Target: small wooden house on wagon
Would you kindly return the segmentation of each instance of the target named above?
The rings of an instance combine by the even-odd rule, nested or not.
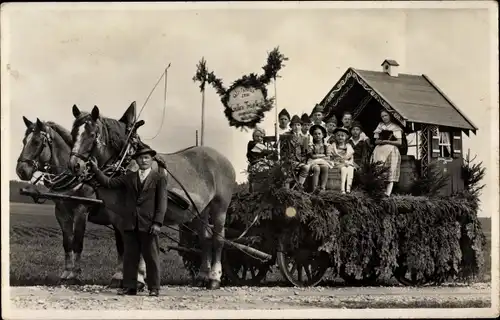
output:
[[[398,72],[398,63],[393,60],[383,60],[381,71],[371,71],[349,68],[320,103],[324,107],[325,118],[334,115],[340,120],[343,113],[347,111],[352,112],[353,120],[357,120],[363,125],[364,131],[368,136],[373,137],[373,132],[380,121],[380,111],[386,108],[393,116],[393,120],[402,127],[406,134],[408,145],[408,155],[402,155],[400,182],[398,186],[401,191],[408,191],[414,178],[414,174],[426,176],[428,172],[430,162],[437,162],[437,169],[448,173],[449,179],[447,186],[442,189],[443,194],[448,195],[464,189],[464,184],[461,174],[461,168],[463,152],[462,143],[462,131],[468,136],[471,131],[475,134],[478,129],[439,88],[427,75],[421,75],[403,74]]]

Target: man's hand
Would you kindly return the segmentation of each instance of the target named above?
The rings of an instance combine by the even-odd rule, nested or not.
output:
[[[159,224],[155,223],[154,222],[150,229],[149,233],[155,235],[159,234],[161,228]]]
[[[98,169],[98,165],[97,161],[95,157],[91,157],[89,160],[90,166],[92,171],[97,171]]]

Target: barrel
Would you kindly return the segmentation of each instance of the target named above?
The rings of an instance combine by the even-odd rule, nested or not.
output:
[[[328,190],[335,190],[339,191],[341,188],[341,177],[340,168],[336,167],[328,169],[328,176],[326,188]]]
[[[395,187],[396,187],[399,193],[410,193],[412,185],[415,182],[419,175],[415,156],[411,155],[401,155],[400,173],[400,177],[398,182]]]

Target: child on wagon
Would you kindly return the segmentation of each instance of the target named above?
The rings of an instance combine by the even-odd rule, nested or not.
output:
[[[289,159],[292,165],[292,168],[299,171],[299,175],[298,180],[299,188],[302,189],[303,185],[306,180],[310,170],[310,166],[304,162],[304,157],[305,153],[304,151],[304,147],[307,147],[308,141],[308,137],[303,135],[301,131],[301,120],[296,114],[292,118],[290,123],[291,131],[289,135],[290,140],[290,144],[291,150],[286,150],[288,151],[286,155]]]
[[[344,128],[336,128],[334,131],[334,141],[329,147],[331,156],[334,163],[336,167],[340,168],[341,178],[341,191],[343,194],[350,193],[353,179],[355,166],[354,159],[354,151],[351,145],[347,141],[349,134],[348,130]]]
[[[326,140],[327,144],[331,144],[334,140],[334,136],[333,133],[335,129],[337,126],[337,119],[335,115],[331,115],[325,122],[326,122],[327,135],[325,139],[325,142]]]
[[[351,136],[348,140],[348,142],[352,147],[354,151],[354,162],[357,167],[363,168],[366,163],[368,163],[372,148],[369,139],[364,139],[361,135],[363,132],[360,122],[354,121],[351,126]]]
[[[310,129],[310,133],[314,141],[309,146],[307,152],[307,164],[310,165],[310,169],[313,173],[313,192],[318,193],[325,190],[327,182],[329,168],[333,168],[333,164],[330,160],[328,146],[324,140],[327,133],[325,127],[319,124],[315,124]]]

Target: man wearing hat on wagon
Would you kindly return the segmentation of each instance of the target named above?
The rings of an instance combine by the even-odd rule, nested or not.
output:
[[[162,226],[167,208],[167,178],[158,171],[152,171],[153,156],[157,155],[155,151],[146,146],[141,146],[133,156],[139,167],[138,172],[131,172],[124,175],[112,178],[107,177],[99,170],[96,159],[90,159],[91,168],[95,175],[96,179],[102,186],[112,189],[122,189],[124,204],[121,216],[124,233],[123,283],[124,288],[118,294],[125,295],[137,295],[137,275],[141,253],[146,265],[147,279],[146,279],[150,296],[158,296],[160,287],[160,265],[158,235]]]

